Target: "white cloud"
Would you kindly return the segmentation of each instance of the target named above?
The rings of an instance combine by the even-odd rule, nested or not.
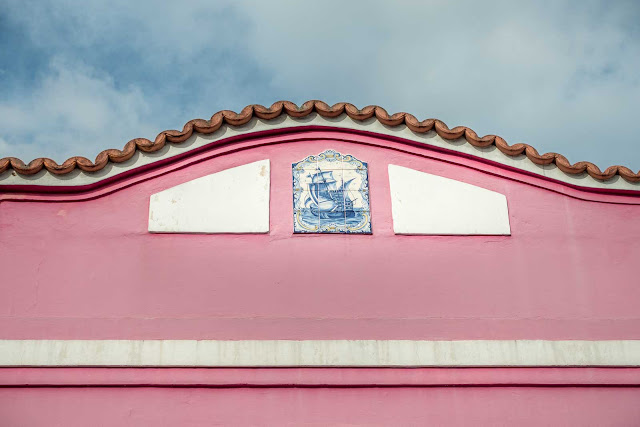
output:
[[[640,127],[635,117],[640,106],[640,40],[629,27],[629,15],[640,16],[633,4],[569,3],[478,2],[368,3],[366,8],[361,3],[331,4],[289,4],[287,15],[271,8],[269,3],[259,2],[247,9],[253,18],[253,38],[250,45],[259,61],[279,71],[274,84],[280,91],[301,94],[297,99],[318,95],[332,102],[345,99],[360,103],[378,103],[393,111],[406,110],[422,118],[437,117],[452,125],[467,125],[482,133],[498,133],[512,142],[527,142],[545,151],[558,151],[567,154],[571,160],[595,160],[604,167],[613,162],[629,164],[630,154],[635,153],[635,167],[640,168],[640,159],[635,139]],[[607,141],[615,138],[619,148],[612,150]]]
[[[133,136],[154,137],[159,130],[180,126],[190,118],[207,116],[221,108],[238,109],[249,103],[289,99],[299,102],[315,97],[329,102],[348,101],[360,106],[377,103],[392,111],[406,110],[420,118],[437,117],[452,125],[469,125],[480,134],[497,133],[512,143],[524,141],[542,150],[565,153],[571,161],[590,160],[604,167],[617,162],[640,169],[640,150],[637,145],[640,123],[636,118],[640,105],[640,8],[636,2],[569,1],[543,2],[474,1],[382,2],[278,2],[274,1],[214,2],[195,0],[178,4],[120,0],[82,3],[67,0],[24,6],[23,2],[8,2],[8,15],[25,27],[32,44],[58,54],[34,88],[22,87],[19,95],[0,101],[0,134],[19,153],[63,156],[121,146]],[[50,125],[55,134],[32,131],[34,123]],[[97,52],[110,58],[102,63]]]
[[[120,148],[131,138],[142,135],[151,135],[155,130],[144,123],[151,113],[151,109],[138,87],[117,88],[111,78],[81,63],[54,58],[46,75],[37,86],[0,103],[0,131],[4,142],[0,149],[5,154],[23,158],[26,162],[36,157],[49,157],[60,162],[73,155],[82,155],[92,159],[105,148]]]

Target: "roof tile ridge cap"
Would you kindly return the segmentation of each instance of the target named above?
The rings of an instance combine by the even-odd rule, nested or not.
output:
[[[15,157],[0,158],[0,174],[11,168],[20,175],[34,175],[44,168],[56,176],[72,172],[76,167],[86,172],[93,172],[103,169],[109,162],[121,163],[130,159],[137,150],[145,152],[154,152],[163,148],[167,142],[178,144],[185,141],[195,133],[207,134],[215,132],[225,123],[234,126],[240,126],[249,122],[254,116],[263,120],[270,120],[278,117],[284,113],[294,118],[303,118],[314,112],[324,117],[334,118],[346,113],[352,120],[361,121],[374,117],[382,124],[393,127],[405,124],[412,132],[423,133],[433,130],[445,140],[454,140],[464,137],[467,142],[476,147],[486,147],[493,145],[505,155],[513,157],[525,154],[534,164],[547,165],[553,163],[566,174],[571,175],[580,174],[586,171],[594,179],[605,181],[619,175],[627,181],[633,183],[640,182],[640,169],[636,174],[628,167],[617,165],[610,166],[603,172],[594,163],[582,161],[571,164],[564,155],[556,153],[547,153],[540,155],[534,147],[521,143],[510,145],[501,137],[494,135],[478,136],[474,130],[464,126],[449,128],[442,120],[428,119],[420,121],[414,116],[405,112],[400,112],[389,115],[385,109],[377,105],[369,105],[361,109],[350,103],[342,102],[331,105],[319,100],[309,100],[298,107],[294,102],[284,100],[275,102],[269,108],[259,104],[246,105],[239,114],[231,110],[222,110],[212,115],[209,120],[193,119],[184,124],[182,131],[166,130],[159,133],[153,141],[145,138],[135,138],[127,142],[122,150],[108,149],[99,153],[94,162],[79,156],[72,157],[60,164],[49,158],[36,158],[27,164]]]

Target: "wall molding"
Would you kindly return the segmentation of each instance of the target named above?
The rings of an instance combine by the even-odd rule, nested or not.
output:
[[[285,115],[267,120],[254,117],[244,124],[236,126],[225,124],[210,134],[193,134],[184,141],[177,143],[167,143],[159,150],[147,153],[138,150],[128,159],[120,163],[108,163],[106,167],[95,172],[85,172],[77,168],[63,175],[57,175],[43,169],[32,175],[20,175],[9,169],[0,174],[0,186],[38,186],[43,190],[47,187],[64,187],[67,192],[74,187],[86,187],[115,177],[131,170],[167,161],[212,145],[224,145],[241,139],[264,136],[271,133],[296,132],[314,130],[335,130],[345,132],[361,132],[381,138],[389,138],[430,149],[443,150],[509,168],[573,186],[583,190],[619,190],[628,191],[637,196],[640,188],[640,182],[633,183],[624,180],[619,174],[605,181],[592,178],[587,172],[573,175],[565,173],[553,163],[547,164],[537,164],[528,159],[527,155],[508,156],[504,154],[494,145],[479,147],[467,143],[464,137],[452,140],[444,139],[434,130],[424,133],[415,133],[407,125],[388,126],[378,121],[375,117],[362,120],[354,120],[345,114],[335,117],[325,117],[316,113],[312,113],[307,116],[296,118]]]
[[[485,367],[453,368],[357,368],[353,367],[327,368],[316,367],[290,368],[209,368],[163,367],[159,368],[103,367],[10,367],[0,369],[0,387],[149,387],[238,388],[253,387],[257,388],[282,387],[310,388],[347,387],[472,387],[510,386],[561,387],[571,386],[580,387],[640,387],[640,368],[598,367],[565,368],[551,367],[530,367],[508,368]]]
[[[208,340],[0,340],[0,366],[9,367],[76,367],[89,366],[138,367],[589,367],[640,367],[640,340],[607,340],[603,341],[499,340],[423,341],[403,340],[311,340],[301,341],[279,340],[252,340],[230,341]]]
[[[43,170],[29,179],[30,185],[7,184],[0,180],[0,203],[6,201],[29,202],[60,202],[93,200],[140,183],[189,166],[218,157],[274,144],[295,143],[316,140],[320,138],[327,141],[347,142],[400,152],[465,167],[484,173],[551,191],[580,200],[608,203],[636,205],[640,204],[639,191],[629,190],[591,188],[583,185],[564,182],[514,167],[503,165],[484,158],[435,147],[425,147],[421,144],[407,144],[403,138],[397,138],[361,131],[309,126],[302,128],[280,128],[227,138],[224,143],[209,143],[191,151],[187,150],[180,154],[137,167],[125,170],[92,183],[68,185],[42,185],[37,183],[39,174],[51,174]],[[143,154],[137,152],[128,162],[132,162]],[[193,140],[205,139],[206,136],[194,135]],[[116,167],[110,163],[104,170]],[[330,131],[335,135],[326,135]]]

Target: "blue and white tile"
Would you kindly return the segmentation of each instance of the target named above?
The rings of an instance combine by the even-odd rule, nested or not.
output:
[[[293,186],[294,228],[294,232],[299,233],[317,232],[322,233],[371,233],[367,164],[350,155],[344,155],[334,150],[328,150],[316,156],[312,155],[292,165],[293,176],[292,180]],[[324,183],[325,189],[325,201],[319,201],[317,193],[313,198],[310,190],[318,192]],[[319,172],[323,173],[321,182],[318,178],[313,183],[313,177],[318,177]],[[326,206],[334,206],[323,210],[322,203]]]

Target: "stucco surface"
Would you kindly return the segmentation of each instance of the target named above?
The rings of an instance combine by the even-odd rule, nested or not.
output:
[[[392,207],[393,229],[397,234],[438,235],[510,235],[507,200],[504,195],[466,183],[394,165],[389,165],[389,181]]]
[[[583,200],[527,183],[521,175],[483,165],[484,172],[441,154],[419,155],[400,149],[375,147],[375,138],[355,138],[358,144],[335,138],[330,132],[316,132],[314,139],[284,144],[269,144],[203,160],[129,185],[76,202],[3,201],[0,205],[0,336],[5,339],[438,339],[640,339],[638,268],[637,260],[640,249],[640,207],[613,196],[601,202]],[[188,235],[148,234],[149,195],[202,176],[263,159],[271,160],[270,233],[262,235]],[[389,163],[464,182],[506,195],[512,236],[400,236],[393,234],[388,174]],[[369,163],[373,235],[293,235],[291,204],[291,163],[329,148],[353,155]]]
[[[640,419],[638,367],[596,368],[587,365],[618,360],[622,365],[638,358],[637,340],[640,336],[638,256],[640,252],[640,200],[634,192],[622,195],[591,193],[541,178],[561,172],[543,168],[534,176],[453,154],[367,136],[316,130],[299,134],[265,136],[210,148],[80,193],[0,194],[0,340],[14,340],[1,356],[43,365],[85,357],[90,365],[100,358],[121,357],[126,368],[30,367],[0,368],[0,425],[50,426],[125,425],[489,425],[634,426]],[[268,234],[156,234],[147,232],[150,195],[201,177],[267,158],[271,164],[270,221]],[[510,236],[406,236],[394,234],[388,171],[389,163],[505,194],[509,208]],[[212,356],[233,362],[253,357],[295,357],[295,350],[283,351],[279,343],[262,340],[374,340],[419,340],[406,345],[440,346],[429,340],[478,340],[469,347],[459,341],[430,356],[462,360],[535,360],[580,360],[587,368],[326,368],[336,359],[313,351],[324,344],[312,341],[310,352],[296,355],[320,361],[317,368],[137,368],[146,356],[156,362]],[[291,163],[329,148],[368,162],[373,235],[293,235]],[[403,367],[420,355],[414,349],[396,354],[397,347],[330,341],[328,346],[357,346],[334,354],[352,359],[355,367],[368,357],[378,363],[403,356]],[[114,348],[95,340],[235,340],[226,351],[202,353],[190,346],[164,349],[162,341]],[[549,340],[523,347],[511,340]],[[102,169],[102,178],[118,175],[115,167]],[[261,340],[249,351],[238,340]],[[188,144],[206,146],[203,136],[195,136]],[[50,345],[38,340],[85,340]],[[140,157],[151,166],[154,155],[135,154]],[[515,168],[529,160],[510,158]],[[483,150],[463,146],[476,154]]]
[[[186,182],[150,196],[148,231],[153,232],[176,233],[264,233],[269,231],[269,199],[270,181],[269,160],[263,160],[221,171]]]
[[[304,425],[319,426],[333,425],[344,426],[420,426],[424,425],[473,426],[635,426],[640,418],[640,388],[581,388],[577,387],[543,388],[529,387],[369,388],[235,388],[231,389],[201,388],[135,388],[62,388],[53,393],[48,388],[20,389],[0,389],[0,418],[8,425],[86,426],[93,425],[126,426],[149,425],[158,426],[247,425],[294,426]]]

